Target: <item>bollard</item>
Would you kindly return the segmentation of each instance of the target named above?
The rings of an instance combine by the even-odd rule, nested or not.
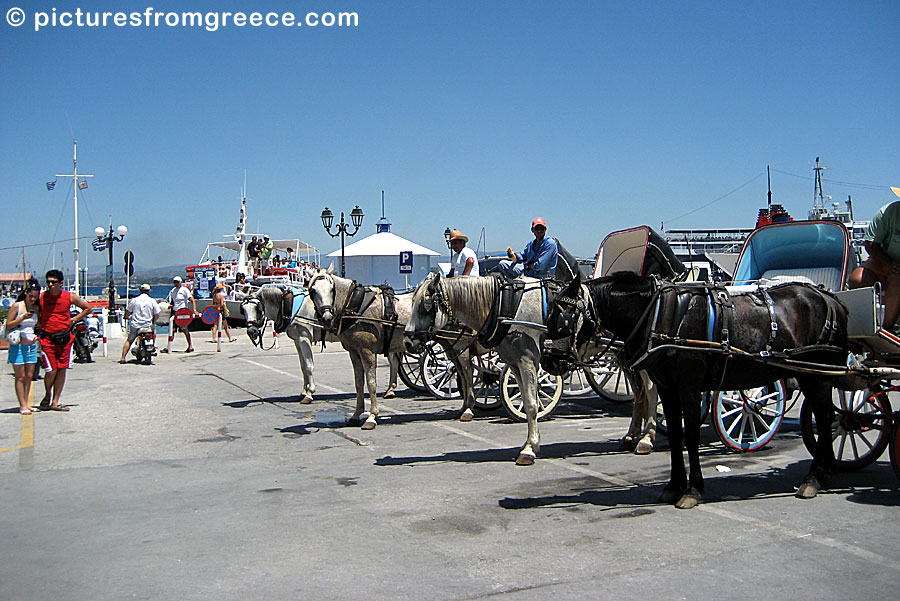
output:
[[[108,357],[108,341],[107,332],[108,308],[102,308],[101,313],[102,342],[103,344],[103,357]]]
[[[273,330],[274,346],[277,349],[281,348],[279,346],[278,335],[276,331],[275,331],[273,326]]]
[[[217,346],[217,352],[221,352],[221,348],[222,326],[223,317],[222,316],[222,312],[218,312],[218,319],[217,338],[216,342]]]
[[[165,350],[166,354],[170,352],[170,348],[174,337],[174,313],[170,314],[169,327],[169,331],[167,339],[167,345]]]

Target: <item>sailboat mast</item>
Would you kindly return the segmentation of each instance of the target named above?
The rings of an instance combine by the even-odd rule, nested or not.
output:
[[[80,294],[79,252],[78,243],[79,239],[78,220],[78,193],[79,187],[78,183],[77,160],[77,140],[73,140],[73,174],[56,174],[57,178],[64,177],[73,179],[74,199],[74,248],[73,250],[74,256],[75,283],[74,288],[75,294]],[[86,178],[91,178],[95,176],[91,174],[82,174],[81,177]]]

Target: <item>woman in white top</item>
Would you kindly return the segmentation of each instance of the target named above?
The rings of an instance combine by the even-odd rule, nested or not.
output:
[[[10,308],[6,321],[7,332],[18,331],[20,339],[18,344],[11,344],[8,353],[8,363],[12,364],[15,376],[15,391],[20,407],[20,414],[27,415],[40,411],[37,407],[31,408],[28,403],[28,394],[37,360],[36,336],[34,329],[38,321],[40,286],[36,280],[32,279],[26,283],[25,289]]]

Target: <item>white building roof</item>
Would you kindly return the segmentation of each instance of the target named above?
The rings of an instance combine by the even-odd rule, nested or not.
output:
[[[414,255],[439,256],[441,254],[405,239],[390,232],[382,232],[371,235],[345,247],[345,256],[399,256],[400,252],[410,251]],[[330,257],[341,257],[341,250],[339,248],[326,256]]]

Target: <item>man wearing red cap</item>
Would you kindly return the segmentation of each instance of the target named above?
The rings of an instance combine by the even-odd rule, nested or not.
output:
[[[556,241],[552,238],[546,237],[546,221],[540,217],[536,217],[532,222],[532,232],[536,238],[528,243],[521,254],[515,253],[510,246],[506,249],[509,259],[500,261],[499,270],[502,275],[510,279],[523,275],[543,279],[553,276],[557,267],[558,249]]]

